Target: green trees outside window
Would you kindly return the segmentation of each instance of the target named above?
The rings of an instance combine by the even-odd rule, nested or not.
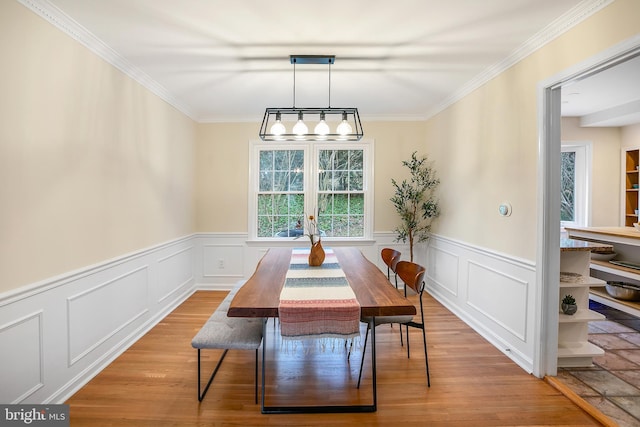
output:
[[[309,214],[318,215],[318,225],[322,237],[357,238],[365,237],[366,231],[367,180],[366,175],[367,169],[365,148],[353,148],[353,143],[349,148],[319,147],[315,150],[310,149],[314,146],[298,149],[264,146],[257,149],[258,163],[256,204],[257,238],[277,238],[298,237],[308,233],[305,229],[305,219]]]

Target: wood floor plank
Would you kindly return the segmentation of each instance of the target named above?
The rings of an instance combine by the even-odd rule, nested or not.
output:
[[[254,352],[230,350],[207,395],[200,404],[197,399],[197,351],[190,346],[190,341],[227,293],[217,291],[198,291],[69,399],[71,426],[255,426],[259,425],[288,426],[298,425],[321,426],[399,425],[462,426],[591,426],[600,424],[549,384],[528,374],[432,298],[425,294],[427,334],[432,387],[427,389],[421,336],[418,330],[411,330],[411,358],[407,359],[406,348],[400,346],[397,327],[381,326],[377,328],[378,374],[378,412],[366,414],[261,415],[259,405],[254,404]],[[357,345],[347,363],[344,347],[338,344],[324,351],[283,348],[277,334],[277,326],[268,325],[267,378],[269,404],[315,404],[322,400],[334,403],[368,403],[371,398],[370,358],[366,359],[361,390],[355,388],[362,348]],[[207,379],[222,351],[209,350],[203,352],[203,382]]]

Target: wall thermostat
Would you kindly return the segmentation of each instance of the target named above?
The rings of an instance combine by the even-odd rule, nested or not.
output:
[[[499,205],[499,211],[500,215],[505,216],[510,216],[512,211],[512,208],[509,202],[504,202]]]

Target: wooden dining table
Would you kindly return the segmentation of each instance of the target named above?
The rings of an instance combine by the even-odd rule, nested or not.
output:
[[[345,275],[361,307],[361,315],[371,318],[371,339],[372,385],[373,398],[371,404],[341,405],[269,406],[265,404],[265,374],[266,322],[262,348],[262,390],[261,401],[262,413],[286,413],[373,412],[377,410],[377,400],[375,334],[375,316],[416,315],[416,307],[393,286],[382,271],[365,257],[359,249],[352,247],[335,247],[332,248]],[[279,298],[291,260],[292,248],[270,248],[259,262],[254,273],[244,285],[239,289],[231,303],[227,315],[233,317],[273,318],[278,317]]]

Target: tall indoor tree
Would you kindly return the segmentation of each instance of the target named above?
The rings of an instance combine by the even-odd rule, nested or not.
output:
[[[428,240],[433,220],[439,216],[440,212],[438,201],[435,195],[435,191],[440,182],[432,165],[427,156],[418,157],[414,150],[409,160],[403,161],[402,165],[409,169],[410,176],[409,180],[403,180],[399,185],[394,178],[391,182],[395,189],[395,193],[391,200],[401,219],[401,224],[393,230],[397,233],[395,241],[409,242],[410,252],[410,259],[413,263],[414,255],[414,244]]]

